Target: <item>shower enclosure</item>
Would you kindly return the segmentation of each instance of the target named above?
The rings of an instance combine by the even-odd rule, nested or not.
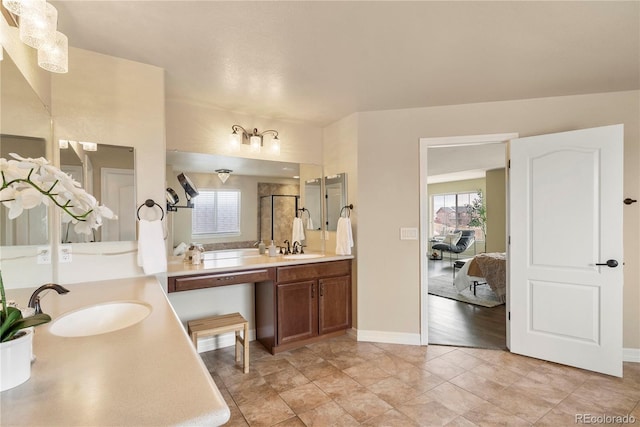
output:
[[[296,195],[269,195],[260,197],[260,239],[268,245],[272,239],[278,247],[286,240],[291,241],[293,220],[295,218],[298,211],[299,200],[300,196]]]

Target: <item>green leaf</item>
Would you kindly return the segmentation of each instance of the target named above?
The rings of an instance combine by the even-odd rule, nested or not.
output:
[[[9,331],[13,331],[17,332],[18,330],[40,325],[51,321],[51,317],[49,315],[42,313],[25,318],[21,319],[14,323],[14,325],[10,327]]]
[[[22,317],[21,311],[13,307],[7,307],[7,313],[5,318],[0,326],[0,341],[3,342],[8,340],[15,332],[11,333],[11,330],[16,322],[20,321]]]

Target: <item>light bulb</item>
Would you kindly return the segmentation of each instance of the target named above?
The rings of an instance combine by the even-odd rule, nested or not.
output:
[[[241,145],[241,136],[236,130],[232,130],[234,131],[230,134],[229,143],[230,146],[233,151],[239,150]]]
[[[55,7],[45,1],[39,2],[30,2],[24,3],[21,12],[19,27],[20,31],[20,40],[29,46],[38,49],[47,42],[55,39],[58,13]]]
[[[60,32],[56,31],[54,37],[43,44],[38,50],[37,59],[38,57],[38,65],[42,68],[49,71],[59,73],[68,73],[68,40],[67,36]]]
[[[280,154],[281,142],[280,140],[276,135],[271,142],[271,151],[275,154]]]
[[[261,137],[256,135],[254,135],[250,137],[250,146],[252,151],[255,152],[259,152],[261,147]]]

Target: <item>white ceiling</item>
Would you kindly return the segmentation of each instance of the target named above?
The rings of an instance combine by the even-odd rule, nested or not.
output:
[[[257,116],[300,121],[322,126],[355,112],[636,89],[640,89],[640,5],[639,1],[496,2],[366,1],[344,2],[306,1],[294,2],[192,1],[53,1],[59,12],[59,29],[69,36],[70,45],[165,68],[167,97]]]

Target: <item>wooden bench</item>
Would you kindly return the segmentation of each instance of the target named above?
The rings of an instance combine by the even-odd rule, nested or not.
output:
[[[243,361],[244,373],[249,373],[249,351],[248,328],[248,322],[238,313],[222,315],[209,317],[188,322],[188,332],[197,351],[197,342],[199,337],[213,336],[234,331],[235,333],[235,357],[236,363],[240,361],[241,355],[240,344],[243,348]],[[244,331],[241,338],[240,331]]]

